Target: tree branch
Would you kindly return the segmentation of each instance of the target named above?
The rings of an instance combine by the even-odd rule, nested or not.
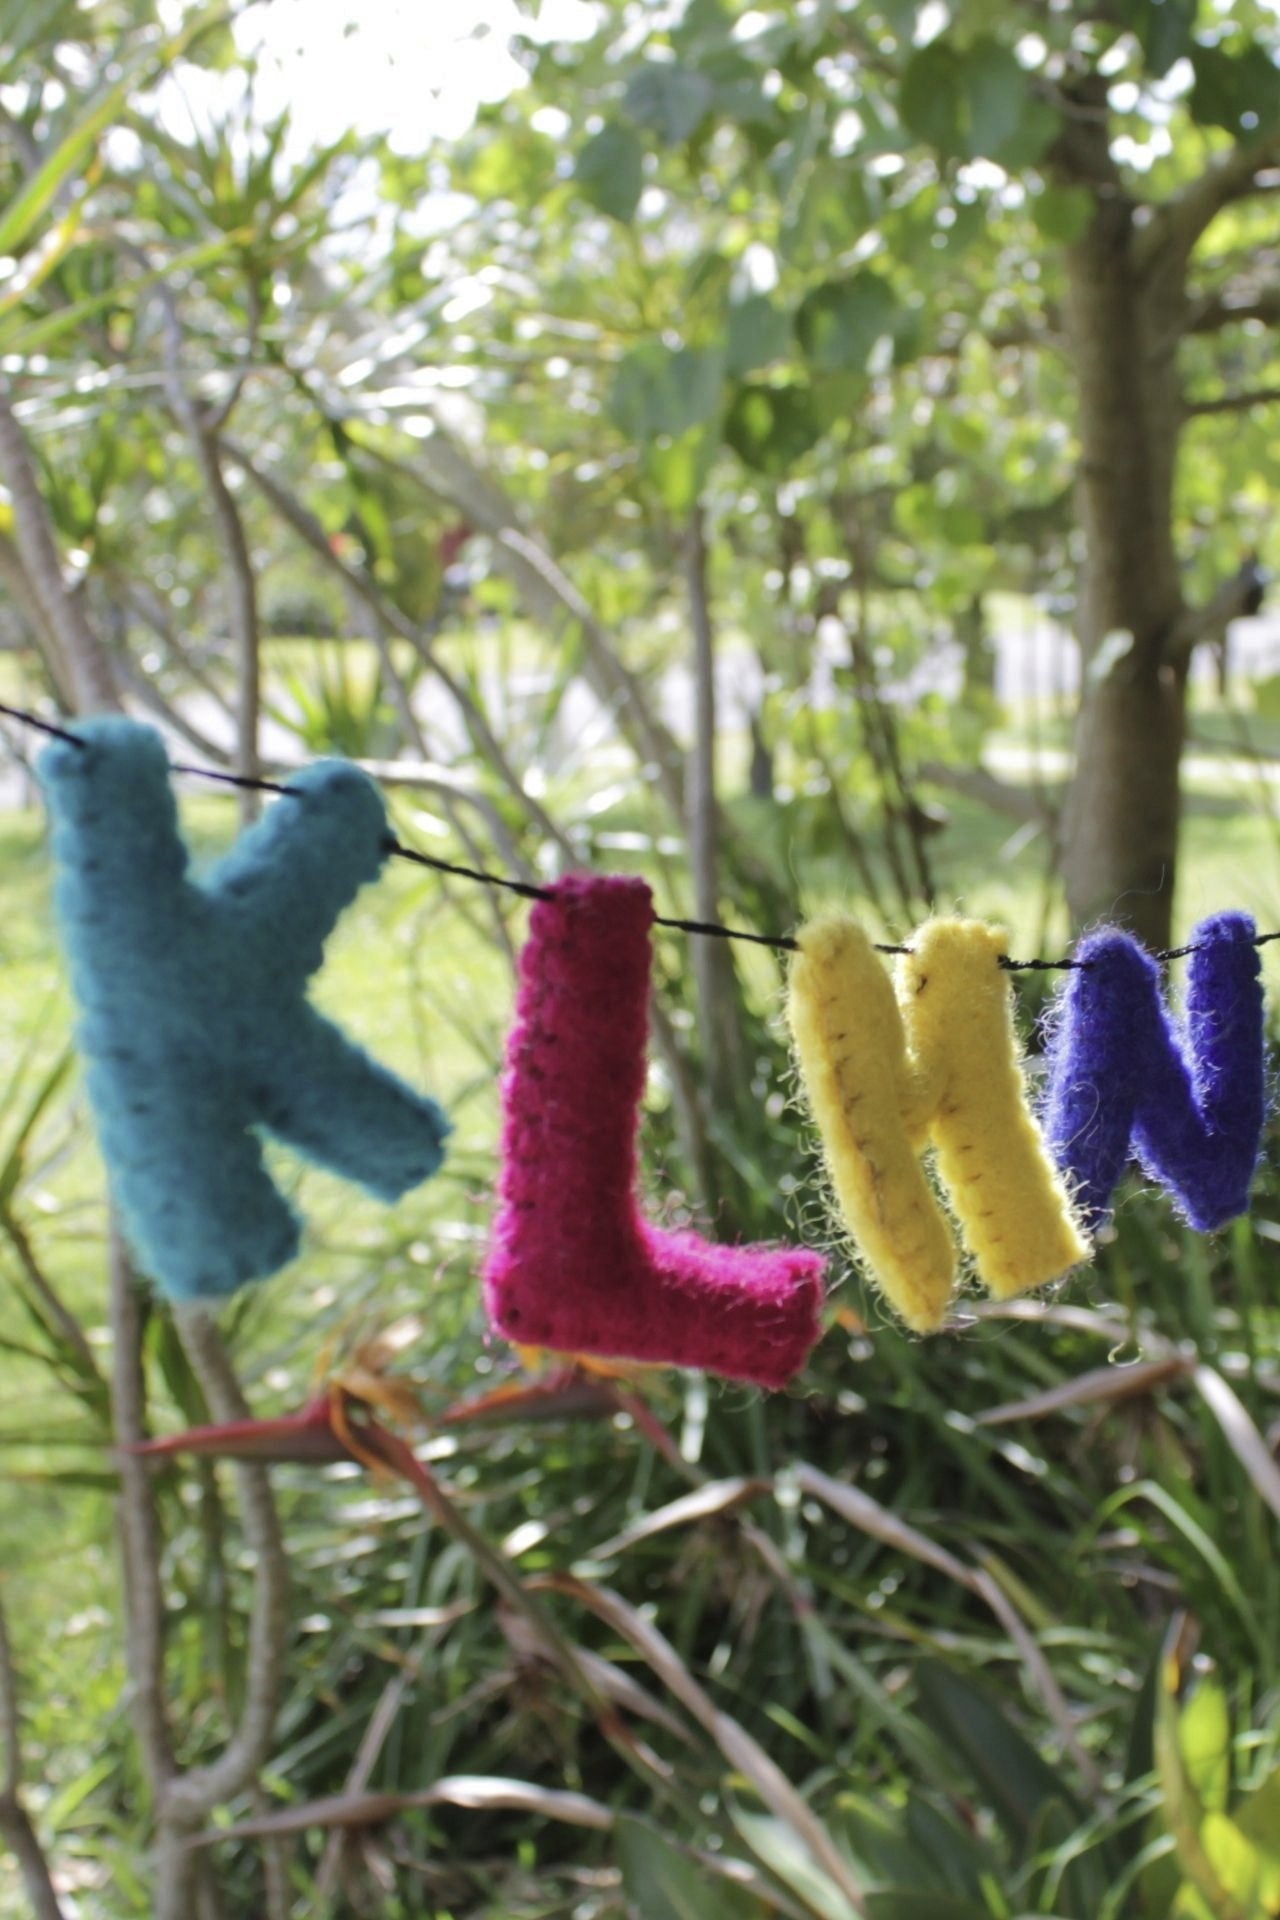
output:
[[[980,767],[965,768],[927,760],[916,767],[917,779],[923,783],[945,789],[977,802],[1010,819],[1024,824],[1039,822],[1049,826],[1053,821],[1053,811],[1042,795],[1031,789],[1008,783]]]
[[[1249,554],[1235,573],[1223,582],[1209,599],[1199,607],[1187,607],[1165,647],[1166,658],[1175,664],[1183,663],[1196,646],[1218,639],[1232,621],[1256,610],[1261,598],[1262,579],[1256,554]]]
[[[226,450],[292,528],[325,564],[341,575],[353,591],[391,630],[409,642],[454,700],[478,752],[521,807],[526,818],[562,853],[570,867],[578,863],[572,843],[535,797],[529,794],[482,710],[440,660],[425,633],[405,617],[364,572],[345,563],[332,550],[322,528],[308,509],[236,444],[228,443]],[[700,1091],[668,1017],[655,992],[651,997],[650,1010],[655,1042],[669,1070],[681,1139],[703,1199],[709,1191],[706,1123]]]
[[[266,1467],[242,1460],[235,1465],[243,1525],[255,1562],[246,1667],[244,1704],[240,1719],[221,1757],[209,1766],[191,1770],[172,1782],[161,1806],[166,1821],[187,1831],[202,1823],[213,1809],[251,1785],[271,1753],[287,1647],[288,1607],[288,1566],[278,1515]],[[215,1421],[226,1423],[250,1418],[250,1411],[214,1319],[205,1307],[195,1306],[180,1310],[174,1315],[179,1335]]]
[[[224,475],[219,435],[186,385],[183,373],[183,337],[176,302],[170,288],[162,281],[156,286],[164,322],[166,386],[171,408],[189,438],[208,495],[224,560],[229,625],[236,653],[237,741],[235,772],[245,780],[260,778],[258,743],[261,704],[260,635],[256,581],[243,521]],[[261,810],[258,791],[246,788],[238,792],[241,821],[250,824]]]
[[[1201,173],[1174,196],[1154,209],[1150,222],[1135,238],[1135,258],[1142,269],[1153,266],[1161,254],[1188,260],[1202,235],[1223,208],[1257,191],[1256,175],[1268,172],[1280,157],[1280,132],[1254,144],[1240,144],[1210,160]]]
[[[520,528],[514,508],[502,490],[472,462],[462,448],[439,427],[419,445],[412,465],[389,459],[360,442],[364,451],[455,505],[477,529],[492,538],[498,567],[511,579],[536,617],[550,628],[566,618],[578,625],[584,640],[583,672],[597,697],[616,710],[620,726],[639,758],[655,767],[665,798],[677,816],[683,814],[683,762],[679,747],[651,711],[639,681],[621,661],[609,637],[584,598],[546,548]]]
[[[64,660],[56,637],[30,583],[17,548],[7,536],[0,534],[0,580],[11,596],[27,629],[59,703],[69,712],[74,706],[74,693],[67,664]]]
[[[39,489],[26,440],[13,409],[9,383],[0,378],[0,472],[11,496],[16,547],[35,603],[63,658],[78,710],[114,709],[119,703],[109,657],[87,619],[78,598],[67,590],[52,532],[48,510]]]
[[[112,1338],[112,1413],[121,1486],[120,1522],[130,1710],[152,1796],[157,1805],[176,1768],[164,1686],[164,1608],[160,1576],[162,1544],[149,1467],[132,1449],[147,1437],[145,1377],[142,1360],[142,1305],[132,1268],[118,1229],[113,1223],[109,1253],[110,1323]]]
[[[16,1672],[4,1612],[0,1609],[0,1810],[0,1835],[11,1849],[18,1863],[31,1905],[32,1920],[65,1920],[43,1849],[20,1796],[21,1756]]]
[[[1280,385],[1247,390],[1211,397],[1189,397],[1184,400],[1184,412],[1189,417],[1246,411],[1253,408],[1280,403]]]
[[[1192,298],[1188,319],[1184,331],[1193,334],[1204,334],[1220,331],[1228,326],[1252,320],[1260,320],[1270,324],[1280,323],[1280,280],[1269,284],[1253,285],[1230,285],[1215,292]]]
[[[573,847],[537,800],[528,792],[489,723],[486,714],[438,656],[427,634],[400,611],[363,570],[347,564],[333,551],[319,522],[301,502],[237,444],[227,443],[227,454],[240,466],[285,521],[325,564],[344,578],[352,590],[390,630],[409,643],[454,700],[475,747],[536,826],[573,861]]]
[[[91,1382],[106,1395],[106,1384],[92,1347],[79,1321],[67,1307],[39,1264],[28,1233],[7,1202],[0,1200],[0,1231],[9,1242],[29,1288],[39,1301],[41,1311],[54,1326],[63,1342],[74,1352],[78,1366],[85,1382]]]

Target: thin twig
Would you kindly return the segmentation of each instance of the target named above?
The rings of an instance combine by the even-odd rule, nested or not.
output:
[[[5,1615],[0,1606],[0,1763],[4,1772],[0,1784],[0,1835],[16,1857],[31,1906],[32,1920],[66,1920],[53,1884],[50,1867],[20,1795],[21,1757],[17,1679]]]
[[[157,1805],[174,1773],[175,1761],[164,1686],[164,1609],[160,1577],[162,1540],[149,1469],[133,1449],[147,1437],[145,1376],[142,1361],[142,1306],[130,1260],[118,1230],[113,1224],[109,1255],[109,1290],[112,1343],[112,1417],[120,1484],[119,1518],[122,1556],[130,1707],[148,1781]]]
[[[267,1469],[259,1463],[238,1461],[236,1471],[243,1527],[255,1560],[243,1703],[238,1723],[219,1760],[175,1779],[165,1798],[165,1817],[190,1831],[219,1806],[251,1786],[269,1756],[274,1736],[287,1644],[288,1608],[288,1563]],[[206,1307],[190,1306],[174,1315],[180,1338],[215,1420],[226,1423],[247,1419],[250,1412],[216,1323]]]
[[[67,589],[53,536],[48,510],[40,492],[25,436],[17,420],[8,383],[0,377],[0,471],[10,495],[16,545],[33,597],[61,654],[61,670],[75,689],[77,706],[84,709],[117,707],[118,699],[109,657],[97,634],[92,629],[77,597]]]
[[[248,825],[259,811],[256,789],[250,784],[259,774],[258,744],[261,702],[260,630],[256,580],[243,521],[223,471],[221,441],[186,384],[183,369],[183,334],[173,291],[161,280],[156,288],[164,319],[166,386],[171,408],[187,434],[204,483],[223,556],[230,630],[236,652],[237,726],[236,770],[245,782],[240,817]]]

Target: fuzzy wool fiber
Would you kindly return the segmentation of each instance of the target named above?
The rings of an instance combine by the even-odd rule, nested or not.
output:
[[[1246,913],[1223,912],[1201,922],[1192,935],[1183,1021],[1178,1022],[1164,1003],[1159,966],[1130,934],[1104,928],[1085,937],[1074,956],[1079,961],[1048,1020],[1048,1071],[1044,1115],[1048,1137],[1085,1217],[1096,1225],[1106,1218],[1115,1188],[1131,1156],[1170,1192],[1188,1223],[1198,1231],[1213,1231],[1246,1211],[1266,1113],[1264,1006],[1254,922]]]
[[[932,1332],[944,1322],[954,1289],[958,1264],[953,1234],[917,1157],[930,1145],[965,1246],[983,1283],[999,1299],[1053,1280],[1089,1255],[1067,1194],[1028,1106],[1007,978],[997,964],[1007,945],[1003,932],[978,922],[936,918],[920,928],[897,964],[893,987],[878,955],[856,921],[831,913],[802,928],[790,982],[789,1014],[802,1076],[844,1223],[892,1305],[915,1331]]]
[[[691,1231],[664,1231],[642,1219],[637,1202],[637,1129],[645,1078],[653,909],[650,888],[636,877],[569,876],[532,909],[503,1089],[504,1121],[500,1206],[483,1282],[491,1323],[517,1344],[695,1368],[777,1389],[798,1371],[819,1335],[824,1263],[818,1254],[798,1249],[715,1246]]]
[[[306,984],[322,963],[324,942],[341,912],[383,866],[389,835],[381,795],[364,773],[341,761],[320,761],[292,777],[289,789],[199,884],[189,879],[163,741],[153,730],[117,715],[77,722],[80,747],[58,740],[37,764],[52,823],[57,909],[80,1010],[78,1033],[104,1157],[128,1238],[146,1273],[175,1301],[219,1297],[284,1265],[299,1248],[300,1222],[266,1173],[257,1128],[264,1128],[308,1158],[392,1201],[436,1171],[449,1125],[439,1107],[380,1066],[307,1003]]]

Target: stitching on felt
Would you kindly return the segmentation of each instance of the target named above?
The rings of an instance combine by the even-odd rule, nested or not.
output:
[[[385,812],[379,792],[364,774],[338,761],[315,763],[287,791],[307,806],[269,812],[199,883],[190,877],[162,740],[153,729],[114,714],[85,721],[72,754],[60,738],[42,752],[37,767],[53,827],[57,904],[79,1007],[78,1032],[103,1153],[128,1236],[144,1270],[173,1299],[217,1297],[281,1267],[297,1249],[300,1223],[265,1170],[258,1127],[386,1199],[396,1198],[437,1170],[449,1125],[439,1108],[346,1039],[306,998],[307,983],[322,963],[324,942],[342,911],[385,862]]]
[[[1213,1231],[1246,1210],[1268,1106],[1264,1003],[1257,949],[1268,936],[1257,937],[1251,917],[1231,911],[1207,917],[1195,929],[1182,1016],[1169,1008],[1156,964],[1130,936],[1110,928],[1089,936],[1081,948],[1091,963],[1062,995],[1050,1026],[1044,1111],[1047,1131],[1085,1215],[1096,1223],[1108,1217],[1113,1190],[1131,1157],[1170,1193],[1179,1212],[1199,1231]]]
[[[686,1230],[671,1233],[648,1222],[638,1212],[636,1143],[644,1085],[648,995],[652,965],[652,897],[642,881],[570,875],[535,906],[519,972],[519,993],[503,1082],[504,1140],[499,1209],[484,1275],[490,1317],[500,1332],[511,1330],[513,1303],[523,1336],[536,1322],[541,1343],[560,1351],[583,1351],[694,1366],[777,1387],[793,1375],[818,1335],[823,1261],[806,1249],[717,1247]],[[531,1063],[544,1069],[540,1083],[528,1074]],[[515,1213],[524,1212],[521,1231],[511,1230]]]
[[[886,1294],[911,1325],[924,1332],[942,1324],[955,1283],[955,1252],[945,1215],[924,1179],[918,1153],[929,1147],[967,1250],[989,1286],[1002,1294],[1055,1277],[1086,1254],[1066,1194],[1028,1112],[1007,998],[998,970],[976,970],[1003,946],[1001,936],[972,922],[930,922],[915,935],[891,993],[865,934],[845,916],[828,916],[803,929],[791,975],[789,1008],[801,1075],[822,1140],[827,1168],[847,1227]],[[856,1003],[861,1010],[860,1049],[851,1041],[844,1009]],[[957,970],[972,1009],[958,1002]],[[860,1105],[862,1125],[851,1123]]]

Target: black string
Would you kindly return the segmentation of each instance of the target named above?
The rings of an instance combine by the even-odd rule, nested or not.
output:
[[[0,702],[0,713],[17,720],[51,737],[59,739],[76,747],[81,750],[85,750],[88,744],[83,738],[55,724],[48,722],[36,715]]]
[[[504,889],[524,898],[546,901],[556,898],[552,889],[444,860],[409,847],[390,835],[385,843],[387,854],[443,873]],[[655,925],[689,934],[760,945],[778,951],[799,952],[799,942],[792,936],[766,934],[712,922],[654,915]],[[170,763],[172,771],[246,790],[266,792],[298,799],[305,797],[301,790],[266,779],[239,775],[184,763]],[[83,750],[90,745],[83,737],[25,710],[0,702],[0,713]],[[999,954],[996,965],[1006,972],[1087,970],[1092,963],[1071,958],[1018,960]],[[1183,958],[1202,950],[1197,942],[1152,954],[1157,964]],[[872,943],[875,951],[888,955],[910,955],[914,950],[908,946]],[[1255,936],[1251,944],[1257,947],[1280,939],[1280,931]]]
[[[389,854],[438,871],[505,889],[526,898],[547,901],[555,897],[549,889],[508,877],[449,862],[408,847],[391,836],[385,844]]]
[[[267,792],[297,799],[305,797],[301,791],[267,779],[236,775],[223,771],[182,763],[169,762],[171,772],[186,774],[246,790]]]

